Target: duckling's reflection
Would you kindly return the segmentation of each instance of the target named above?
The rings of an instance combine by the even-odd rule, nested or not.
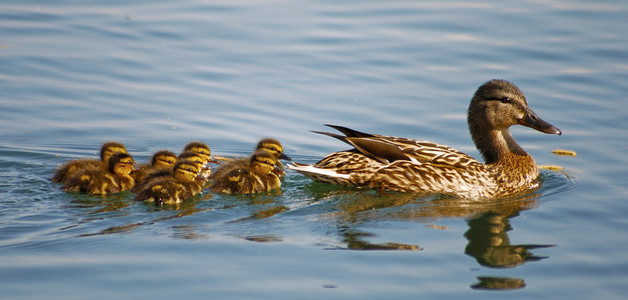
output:
[[[177,204],[160,206],[150,203],[145,205],[150,205],[154,210],[167,211],[172,211],[177,213],[151,220],[143,221],[120,226],[113,226],[97,232],[78,235],[81,237],[101,235],[129,232],[140,227],[157,223],[169,220],[181,218],[187,216],[212,209],[206,208],[201,208],[197,207],[197,202],[201,199],[206,200],[212,196],[210,195],[202,195],[188,200],[182,203]],[[207,236],[201,233],[194,233],[194,226],[175,226],[173,237],[186,239],[197,238],[206,238]],[[134,203],[133,199],[127,199],[127,203],[129,202]],[[122,206],[123,207],[129,206],[128,205]]]

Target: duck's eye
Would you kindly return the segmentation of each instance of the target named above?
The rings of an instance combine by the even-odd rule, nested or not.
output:
[[[508,97],[504,97],[499,99],[502,103],[512,103],[512,100]]]

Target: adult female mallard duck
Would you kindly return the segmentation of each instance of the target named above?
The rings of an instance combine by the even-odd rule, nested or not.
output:
[[[133,158],[127,153],[118,152],[109,157],[107,168],[96,168],[86,169],[81,172],[75,174],[64,182],[62,189],[66,191],[78,191],[90,194],[100,194],[117,193],[131,189],[134,184],[133,178],[129,175],[133,169]]]
[[[538,117],[529,107],[524,95],[513,83],[502,80],[491,80],[480,86],[475,93],[469,105],[467,121],[473,141],[487,163],[483,164],[468,155],[447,146],[424,141],[364,133],[339,126],[328,125],[344,134],[344,136],[325,132],[316,132],[337,138],[353,146],[352,150],[332,153],[313,165],[296,164],[288,165],[288,169],[293,169],[317,181],[366,188],[407,192],[418,192],[424,194],[441,194],[467,198],[480,198],[505,196],[537,187],[539,171],[533,158],[520,147],[510,133],[509,128],[513,125],[521,125],[532,128],[544,133],[561,135],[561,131]]]
[[[269,154],[273,156],[277,162],[277,168],[283,171],[283,165],[278,159],[288,160],[292,159],[283,152],[283,147],[279,141],[273,138],[264,138],[258,142],[255,151],[266,150]],[[242,158],[224,159],[228,160],[219,168],[211,174],[210,179],[222,177],[233,170],[236,169],[246,168],[250,163],[250,157],[246,157]],[[281,177],[285,172],[279,172]]]
[[[127,153],[125,146],[118,142],[106,142],[101,147],[100,156],[100,160],[94,159],[80,159],[67,162],[59,167],[53,176],[50,180],[56,183],[63,183],[76,174],[87,170],[96,168],[97,169],[107,165],[108,158],[117,152]]]
[[[213,183],[209,188],[214,192],[232,194],[249,194],[270,191],[281,187],[281,183],[278,174],[283,171],[276,169],[277,159],[275,155],[265,150],[258,150],[251,155],[248,165],[235,168],[219,177],[215,177]]]
[[[150,183],[146,188],[138,193],[135,199],[139,201],[154,202],[160,205],[167,204],[177,204],[196,195],[201,192],[203,184],[207,180],[199,175],[200,169],[196,163],[188,160],[180,160],[175,165],[170,176],[157,178]]]
[[[167,150],[161,150],[154,153],[149,164],[145,164],[141,165],[135,170],[130,175],[135,179],[136,184],[143,181],[147,175],[156,170],[165,168],[171,170],[177,160],[177,156],[171,151]]]

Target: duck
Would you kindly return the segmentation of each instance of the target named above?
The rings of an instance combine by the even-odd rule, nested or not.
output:
[[[467,112],[467,121],[472,140],[484,159],[483,163],[464,153],[448,146],[420,140],[365,133],[335,125],[326,125],[337,130],[343,134],[315,131],[313,132],[336,138],[352,146],[350,150],[331,153],[315,164],[304,164],[294,163],[286,166],[311,178],[315,181],[383,191],[412,192],[428,195],[433,194],[463,198],[473,198],[477,199],[503,197],[538,188],[539,171],[534,159],[517,143],[511,134],[510,127],[514,125],[529,127],[543,133],[561,135],[561,131],[551,124],[543,120],[531,110],[523,93],[514,83],[505,80],[495,79],[484,83],[475,92],[470,102]]]
[[[278,175],[282,177],[285,172],[283,172],[284,168],[283,164],[279,161],[280,159],[287,160],[292,160],[289,156],[284,153],[282,144],[275,138],[262,138],[257,144],[255,151],[266,150],[269,154],[273,156],[277,162],[276,166],[280,171]],[[242,158],[223,159],[228,161],[222,164],[222,166],[211,174],[210,179],[222,177],[227,173],[235,169],[244,168],[248,166],[250,162],[250,157],[246,157]]]
[[[167,150],[159,150],[152,155],[150,163],[141,165],[134,170],[131,174],[135,181],[136,185],[140,182],[144,181],[145,177],[152,172],[156,170],[163,169],[172,169],[177,160],[177,156],[171,151]]]
[[[236,194],[251,194],[272,191],[281,187],[280,174],[282,171],[276,168],[277,160],[276,155],[264,150],[257,150],[250,157],[248,165],[235,168],[228,172],[218,177],[214,177],[209,189],[215,193]]]
[[[152,169],[147,171],[142,181],[137,182],[132,190],[133,192],[138,193],[142,191],[154,181],[159,180],[164,177],[172,176],[174,166],[170,167],[165,167]],[[212,169],[206,166],[206,157],[196,152],[191,151],[187,151],[183,152],[176,158],[179,161],[186,160],[195,164],[197,168],[199,168],[201,176],[207,179]]]
[[[211,151],[209,147],[204,143],[200,141],[191,141],[185,146],[182,152],[190,151],[195,152],[202,155],[205,159],[204,170],[202,175],[208,178],[211,174],[211,168],[209,167],[209,163],[219,164],[220,160],[216,159],[211,155]]]
[[[170,176],[157,178],[151,182],[151,184],[137,194],[135,200],[149,202],[153,202],[159,205],[170,204],[178,204],[185,200],[193,197],[201,192],[203,184],[207,179],[198,173],[201,171],[197,163],[187,160],[180,160],[175,165]]]
[[[112,155],[108,160],[107,168],[96,168],[86,169],[81,172],[76,173],[65,182],[61,188],[65,191],[76,191],[88,194],[94,194],[103,195],[107,194],[118,193],[129,190],[134,186],[134,180],[130,175],[134,162],[132,156],[127,153],[117,152]]]
[[[100,160],[96,159],[88,159],[88,158],[69,161],[60,166],[50,180],[55,183],[65,183],[70,178],[74,176],[75,174],[83,172],[89,169],[99,169],[104,166],[106,169],[107,161],[112,155],[117,152],[127,153],[125,146],[121,143],[113,141],[103,143],[101,147],[100,154]]]

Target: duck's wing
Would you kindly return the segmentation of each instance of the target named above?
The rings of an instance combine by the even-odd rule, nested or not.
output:
[[[425,141],[403,138],[365,133],[340,126],[326,124],[346,135],[344,136],[327,132],[313,131],[316,133],[327,135],[338,139],[352,146],[362,154],[385,164],[400,160],[405,160],[420,163],[425,163],[442,164],[455,167],[466,167],[472,165],[480,165],[482,164],[470,156],[464,153],[447,146]]]
[[[336,138],[352,146],[357,150],[365,155],[377,160],[382,163],[388,163],[397,160],[408,160],[408,158],[397,145],[379,137],[371,136],[344,136],[332,133],[319,131],[312,131],[312,132],[329,136]]]
[[[424,164],[428,164],[441,165],[458,168],[464,168],[481,166],[482,163],[468,155],[451,147],[426,141],[417,140],[402,138],[381,136],[380,138],[389,142],[399,147],[400,151],[408,158],[407,160]]]

